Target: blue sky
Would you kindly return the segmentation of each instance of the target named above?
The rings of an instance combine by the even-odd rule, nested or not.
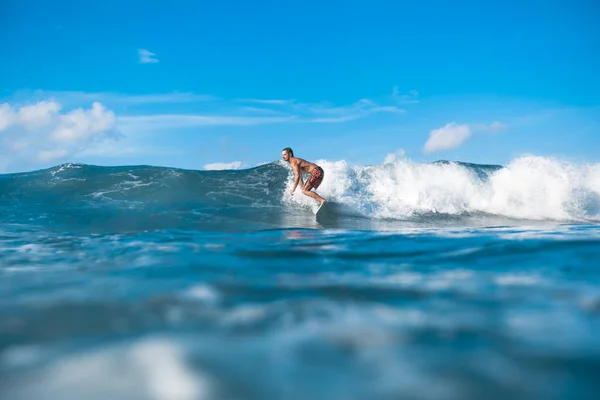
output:
[[[420,163],[441,159],[503,164],[525,153],[557,157],[583,162],[599,162],[600,144],[600,5],[594,0],[564,1],[419,1],[305,1],[301,2],[247,1],[57,1],[5,0],[0,5],[0,172],[38,169],[69,161],[105,165],[149,164],[198,169],[216,162],[241,167],[279,159],[282,147],[292,146],[298,156],[310,159],[346,160],[357,164],[381,164],[388,154],[403,154]]]

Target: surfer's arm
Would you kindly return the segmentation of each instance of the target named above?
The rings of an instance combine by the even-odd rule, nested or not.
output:
[[[302,174],[298,164],[296,164],[292,166],[295,176],[293,187],[291,191],[291,194],[293,194],[297,187],[299,183],[303,183]]]

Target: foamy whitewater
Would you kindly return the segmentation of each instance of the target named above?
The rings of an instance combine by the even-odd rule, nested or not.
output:
[[[531,156],[517,159],[505,167],[447,162],[419,164],[406,159],[380,166],[352,166],[343,161],[337,162],[319,161],[319,165],[323,166],[328,178],[323,184],[319,191],[325,197],[348,206],[349,211],[368,218],[404,220],[418,215],[429,214],[443,214],[456,216],[474,214],[487,214],[519,219],[571,221],[600,221],[600,164],[579,166],[548,158]],[[301,204],[312,204],[311,199],[301,198]]]
[[[520,157],[503,166],[441,161],[424,165],[404,158],[382,165],[360,166],[341,161],[316,160],[326,173],[318,192],[332,203],[327,212],[315,216],[316,203],[299,192],[290,197],[293,175],[286,163],[277,162],[245,170],[199,171],[147,166],[103,167],[70,163],[39,171],[0,175],[0,390],[3,399],[288,399],[553,399],[600,398],[600,164],[581,164],[545,157]]]

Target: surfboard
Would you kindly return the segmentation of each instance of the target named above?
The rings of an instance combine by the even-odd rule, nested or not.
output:
[[[341,216],[340,208],[340,204],[331,201],[327,201],[321,206],[317,210],[315,214],[316,221],[320,224],[324,226],[335,226],[339,220]]]
[[[323,217],[329,215],[339,214],[340,212],[340,204],[332,201],[326,201],[326,202],[318,206],[320,207],[315,211],[315,215],[318,217]]]
[[[318,215],[320,210],[327,206],[329,202],[323,202],[325,203],[321,203],[318,208],[315,212],[315,215]]]

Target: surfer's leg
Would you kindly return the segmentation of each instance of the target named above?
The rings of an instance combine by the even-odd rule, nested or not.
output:
[[[322,203],[326,202],[327,201],[315,192],[311,191],[312,187],[309,180],[309,182],[306,182],[305,186],[303,187],[302,192],[305,195],[315,199]]]
[[[303,188],[302,193],[317,200],[322,203],[326,202],[327,201],[315,192],[310,191],[308,190],[304,190]]]
[[[321,183],[323,179],[323,171],[320,167],[313,169],[313,170],[310,176],[307,180],[302,190],[302,193],[317,200],[322,204],[327,201],[320,196],[315,192],[310,191],[314,188],[315,190]]]

